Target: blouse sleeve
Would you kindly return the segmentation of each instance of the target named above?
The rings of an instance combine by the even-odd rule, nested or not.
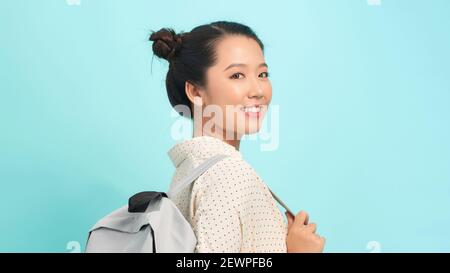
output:
[[[242,240],[241,225],[238,211],[233,206],[229,200],[226,200],[227,196],[222,192],[214,187],[208,187],[197,193],[194,202],[193,229],[197,239],[197,244],[195,250],[198,253],[216,253],[231,252],[235,253],[240,252]]]

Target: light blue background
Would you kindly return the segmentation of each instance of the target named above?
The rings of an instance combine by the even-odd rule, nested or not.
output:
[[[81,0],[80,6],[69,6],[65,0],[2,0],[0,11],[0,159],[1,207],[0,252],[68,252],[67,245],[74,241],[84,246],[88,229],[102,216],[125,203],[129,195],[142,190],[166,190],[174,169],[165,152],[176,142],[169,133],[174,120],[165,90],[164,79],[168,65],[154,57],[152,68],[151,43],[147,41],[149,32],[164,27],[187,31],[198,25],[217,20],[234,20],[251,26],[265,44],[273,88],[273,103],[280,105],[280,147],[275,152],[260,152],[260,142],[247,141],[241,144],[241,152],[271,188],[280,195],[294,211],[306,210],[327,240],[326,252],[369,252],[368,243],[375,240],[380,252],[450,252],[450,53],[450,0],[382,0],[379,6],[368,5],[366,0],[318,1],[155,1]]]

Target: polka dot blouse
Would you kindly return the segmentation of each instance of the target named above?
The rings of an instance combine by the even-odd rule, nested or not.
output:
[[[198,136],[176,144],[167,152],[176,169],[170,187],[174,187],[186,175],[206,159],[217,154],[225,154],[230,155],[215,164],[198,178],[190,185],[173,197],[173,201],[191,225],[197,238],[196,252],[242,252],[251,253],[274,252],[286,252],[286,244],[287,224],[282,213],[278,207],[267,186],[254,170],[243,158],[240,152],[231,145],[219,139],[208,136]]]

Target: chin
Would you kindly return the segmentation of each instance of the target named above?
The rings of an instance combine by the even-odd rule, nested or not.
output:
[[[245,134],[248,135],[255,134],[259,132],[260,130],[260,126],[257,125],[256,128],[245,128]]]
[[[261,122],[255,122],[257,121],[249,123],[248,123],[244,126],[239,127],[238,130],[237,130],[240,135],[250,135],[258,133],[260,130],[262,125]]]

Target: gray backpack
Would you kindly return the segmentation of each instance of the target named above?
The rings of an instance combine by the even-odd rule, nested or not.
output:
[[[128,204],[120,208],[108,215],[98,221],[89,231],[85,252],[87,253],[104,252],[159,253],[177,252],[175,253],[187,253],[194,252],[197,241],[193,230],[190,224],[171,200],[178,193],[184,188],[189,185],[208,169],[216,163],[228,155],[218,154],[206,160],[196,168],[167,193],[151,191],[138,193],[128,199]],[[271,192],[277,201],[287,209],[287,207]]]

